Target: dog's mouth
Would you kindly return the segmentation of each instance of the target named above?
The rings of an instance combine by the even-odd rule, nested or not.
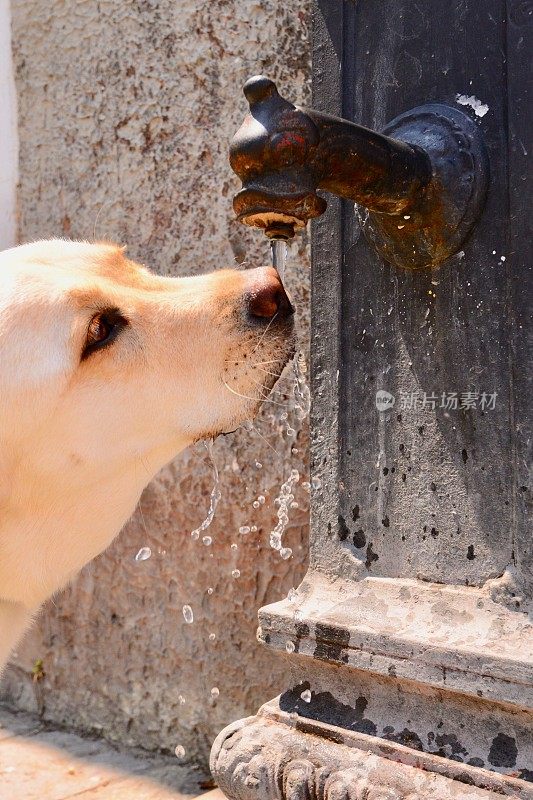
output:
[[[235,418],[218,433],[226,434],[233,432],[244,423],[253,420],[264,405],[270,405],[274,408],[286,404],[286,399],[282,402],[282,395],[278,396],[273,391],[286,366],[295,355],[296,345],[292,323],[285,323],[278,327],[266,341],[264,337],[251,338],[227,359],[222,377],[222,383],[225,390],[241,401]]]

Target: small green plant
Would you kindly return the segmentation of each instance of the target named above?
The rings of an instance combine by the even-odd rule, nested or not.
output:
[[[45,676],[43,661],[41,658],[36,659],[32,668],[31,672],[33,683],[36,683],[44,678]]]

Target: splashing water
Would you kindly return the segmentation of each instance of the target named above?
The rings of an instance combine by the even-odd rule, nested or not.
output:
[[[287,253],[287,242],[283,239],[273,239],[270,241],[271,253],[271,261],[273,266],[277,271],[283,282],[285,275],[285,269]]]
[[[307,366],[304,354],[300,351],[293,360],[294,384],[294,397],[296,414],[299,420],[303,420],[308,416],[310,409],[310,391],[307,382]]]
[[[150,558],[152,554],[151,548],[149,547],[142,547],[137,553],[134,560],[138,562],[146,560]]]
[[[218,470],[213,455],[213,441],[212,439],[204,443],[211,463],[214,479],[214,484],[211,492],[209,509],[207,515],[199,527],[191,532],[191,537],[195,540],[199,539],[201,533],[207,529],[211,525],[219,502],[221,498],[220,482]]]
[[[278,509],[277,513],[278,521],[275,527],[270,534],[270,546],[275,550],[279,551],[282,558],[287,559],[292,555],[292,550],[282,547],[282,538],[289,522],[288,511],[291,503],[294,499],[293,489],[300,479],[300,475],[297,469],[293,469],[286,481],[282,484],[279,496],[275,499],[274,503],[278,505]]]

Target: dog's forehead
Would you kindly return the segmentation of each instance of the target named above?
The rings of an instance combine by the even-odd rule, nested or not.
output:
[[[19,287],[26,283],[35,290],[39,287],[43,290],[47,287],[60,293],[64,291],[82,289],[89,283],[96,289],[98,285],[98,279],[102,279],[101,287],[113,285],[134,288],[144,287],[156,278],[149,271],[124,257],[124,248],[108,243],[75,242],[59,240],[53,240],[31,243],[0,253],[0,273],[4,281],[10,276],[18,276]]]

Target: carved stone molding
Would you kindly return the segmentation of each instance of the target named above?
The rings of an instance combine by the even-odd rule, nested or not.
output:
[[[230,800],[493,800],[504,797],[514,800],[533,800],[533,788],[522,782],[472,768],[455,770],[454,778],[430,771],[427,763],[411,766],[339,742],[330,730],[329,737],[309,735],[260,713],[258,716],[238,721],[225,728],[215,740],[211,755],[211,770],[219,786]]]
[[[372,578],[356,581],[335,578],[310,570],[294,597],[263,607],[259,612],[258,640],[275,650],[285,652],[289,641],[292,652],[355,669],[403,678],[468,695],[506,703],[522,708],[533,708],[533,626],[527,614],[513,611],[494,598],[502,599],[510,590],[510,576],[487,582],[484,588],[432,584],[405,579]],[[518,597],[519,589],[512,583]]]

